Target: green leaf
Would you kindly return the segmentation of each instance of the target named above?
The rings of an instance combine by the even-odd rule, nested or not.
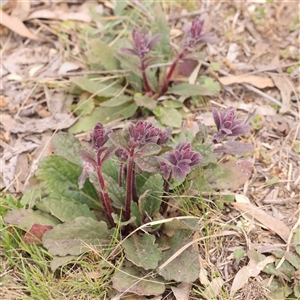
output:
[[[290,252],[285,252],[284,256],[286,260],[296,268],[296,270],[300,270],[300,257]]]
[[[177,95],[189,97],[194,96],[205,95],[210,96],[214,95],[214,92],[213,92],[208,88],[204,86],[195,84],[182,83],[177,85],[176,85],[168,89],[168,93],[174,94]]]
[[[72,111],[76,113],[78,115],[85,116],[91,114],[94,108],[95,108],[95,104],[93,100],[94,99],[90,99],[90,94],[88,93],[83,93],[80,97],[80,99],[78,103],[74,105],[71,105],[71,107]],[[90,100],[87,100],[88,99]]]
[[[99,39],[95,40],[92,40],[89,44],[90,51],[87,53],[88,63],[92,65],[99,64],[106,70],[117,70],[120,68],[120,64],[118,60],[115,58],[113,49],[108,45],[104,42]]]
[[[162,105],[167,108],[180,108],[184,105],[183,104],[181,101],[172,100],[166,100],[162,102]]]
[[[107,84],[101,83],[96,82],[91,80],[84,77],[74,77],[70,78],[70,81],[79,87],[84,91],[86,91],[97,96],[106,97],[108,98],[113,96],[122,90],[122,86],[115,84],[114,85],[109,87]]]
[[[79,256],[64,256],[62,257],[58,256],[54,256],[50,264],[51,270],[52,271],[54,272],[56,270],[60,267],[68,264],[69,263],[77,261],[79,258]]]
[[[159,295],[163,294],[165,290],[165,286],[161,279],[153,276],[146,278],[147,273],[140,268],[134,267],[131,263],[127,263],[126,265],[121,267],[120,269],[116,269],[115,273],[112,278],[113,288],[120,292],[133,293],[139,295],[151,296],[154,295]]]
[[[122,149],[127,150],[128,148],[127,142],[124,137],[119,134],[112,132],[114,133],[111,133],[109,137],[111,142],[116,146]]]
[[[113,206],[119,209],[121,209],[125,207],[126,191],[124,187],[120,187],[117,181],[111,177],[108,176],[104,174],[104,178],[107,184],[107,187],[108,193],[113,202]]]
[[[102,103],[101,104],[102,107],[115,107],[123,104],[128,102],[132,100],[132,98],[131,96],[122,95],[112,98],[109,100]]]
[[[135,112],[138,107],[134,104],[129,105],[129,107],[127,103],[114,107],[99,107],[94,110],[91,115],[84,117],[80,118],[69,130],[70,133],[76,134],[82,132],[86,132],[92,130],[97,123],[100,122],[106,124],[116,120],[120,120],[131,117]]]
[[[94,248],[99,249],[107,248],[110,244],[112,233],[113,235],[113,230],[108,230],[106,223],[102,221],[100,222],[96,221],[91,218],[83,217],[77,217],[74,221],[61,224],[58,225],[51,230],[46,232],[43,236],[43,244],[48,250],[51,255],[65,256],[68,255],[79,255],[86,252],[90,251],[90,247]]]
[[[199,231],[200,229],[199,220],[198,218],[194,218],[190,219],[191,218],[184,219],[180,219],[174,218],[173,220],[164,224],[163,225],[164,231],[173,231],[184,230]]]
[[[42,185],[51,196],[58,195],[69,199],[73,199],[81,203],[85,203],[91,208],[99,208],[100,205],[98,195],[93,185],[87,180],[84,185],[81,191],[78,186],[78,178],[80,177],[82,169],[80,166],[76,165],[61,157],[56,155],[51,155],[53,156],[46,157],[40,162],[39,167],[36,173],[37,178],[42,182]]]
[[[163,125],[169,126],[177,128],[180,128],[182,124],[182,118],[181,114],[175,109],[173,108],[157,107],[153,112],[157,117]]]
[[[192,145],[194,150],[198,152],[203,156],[203,160],[201,161],[201,165],[204,166],[205,166],[211,163],[216,163],[217,159],[216,155],[213,153],[214,147],[212,144],[213,143],[204,143],[194,144],[194,140]]]
[[[221,88],[220,84],[216,81],[209,77],[207,77],[204,82],[204,86],[208,89],[214,94],[216,94],[220,92]]]
[[[150,110],[154,110],[156,108],[157,104],[157,102],[150,97],[146,96],[142,96],[136,97],[135,95],[134,100],[139,107],[144,107]]]
[[[300,255],[300,229],[296,229],[294,230],[293,243],[297,244],[296,245],[295,248],[296,252]]]
[[[279,299],[278,300],[288,299],[288,297],[291,293],[292,295],[293,290],[289,287],[281,280],[273,279],[270,284],[270,279],[268,278],[262,281],[262,282],[265,287],[271,292],[268,294],[269,299],[275,300]]]
[[[158,248],[157,244],[155,244],[155,236],[153,235],[145,234],[141,236],[137,234],[133,234],[127,239],[122,243],[125,252],[126,258],[137,266],[141,267],[146,270],[154,269],[158,267],[158,263],[161,258],[161,252]]]
[[[162,149],[161,146],[158,145],[153,143],[148,143],[150,144],[146,144],[139,149],[137,150],[136,155],[141,156],[146,156],[158,154],[161,150]]]
[[[160,4],[157,4],[155,8],[154,9],[154,14],[155,18],[152,23],[151,26],[151,32],[153,35],[158,34],[162,34],[162,38],[161,39],[155,47],[155,52],[156,52],[163,55],[165,60],[168,60],[170,52],[170,28],[164,12]]]
[[[60,222],[60,221],[48,213],[39,211],[35,211],[31,209],[25,209],[21,208],[23,209],[15,209],[10,212],[4,217],[4,221],[7,223],[15,225],[27,231],[29,231],[31,228],[33,224],[46,225],[55,226],[61,223]]]
[[[300,297],[300,280],[295,280],[294,291],[295,296],[299,299]]]
[[[63,197],[47,197],[42,200],[41,203],[47,210],[50,214],[54,216],[58,219],[63,222],[68,222],[72,221],[76,218],[81,216],[84,217],[89,217],[95,220],[96,220],[95,214],[92,212],[86,204],[79,203],[79,202],[72,199],[68,199]],[[37,206],[38,207],[39,203]]]
[[[139,208],[141,216],[144,217],[148,216],[152,217],[159,212],[160,207],[161,203],[161,199],[163,191],[163,179],[161,175],[160,174],[151,175],[139,192],[143,194],[143,195],[139,200]],[[144,192],[148,191],[148,193]]]
[[[174,235],[168,240],[167,244],[171,249],[162,252],[162,259],[160,265],[158,269],[158,273],[164,277],[167,281],[174,280],[180,282],[192,283],[197,279],[199,275],[200,267],[198,256],[198,252],[191,246],[186,249],[168,263],[166,266],[162,267],[165,262],[174,254],[191,241],[190,235],[192,231],[186,230],[179,230],[174,233]]]
[[[80,166],[83,166],[82,161],[78,153],[78,151],[84,148],[81,144],[77,138],[76,138],[71,134],[66,133],[62,132],[60,132],[55,135],[54,136],[51,141],[51,145],[53,150],[53,153],[59,156],[63,157],[69,161]]]
[[[131,213],[134,218],[135,218],[134,223],[135,226],[138,227],[142,225],[141,217],[140,214],[138,204],[135,202],[131,202]]]
[[[134,160],[135,162],[142,171],[151,172],[157,172],[158,170],[158,163],[157,159],[153,156],[149,155],[151,156],[136,157]]]

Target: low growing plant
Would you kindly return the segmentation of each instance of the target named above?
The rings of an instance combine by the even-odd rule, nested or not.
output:
[[[79,94],[80,101],[73,107],[82,117],[71,129],[72,133],[91,130],[93,125],[99,120],[108,123],[114,120],[128,118],[139,112],[146,114],[154,114],[162,125],[180,128],[183,120],[186,116],[188,109],[185,105],[188,99],[214,95],[220,91],[220,84],[207,76],[198,76],[199,71],[196,67],[205,59],[205,53],[200,51],[202,46],[217,40],[210,32],[203,33],[204,21],[196,17],[192,22],[191,26],[186,29],[182,40],[178,48],[172,52],[170,48],[170,30],[166,21],[159,10],[151,25],[152,34],[145,28],[139,30],[133,27],[130,40],[122,38],[112,47],[102,40],[92,40],[88,46],[87,58],[90,68],[96,68],[112,74],[117,71],[123,72],[113,80],[108,75],[97,77],[101,82],[96,81],[95,76],[83,77],[74,77],[69,80],[73,85],[73,93]]]
[[[57,134],[52,141],[53,155],[43,158],[35,175],[39,185],[24,194],[21,203],[24,207],[10,212],[5,217],[6,222],[18,226],[27,232],[23,239],[28,243],[41,243],[53,257],[51,264],[53,270],[91,250],[101,252],[108,262],[113,250],[120,251],[120,247],[116,247],[116,243],[122,246],[126,258],[121,267],[116,270],[112,280],[114,288],[120,292],[130,292],[142,295],[162,294],[170,281],[181,282],[194,282],[198,277],[200,268],[197,251],[193,247],[189,247],[184,251],[176,252],[188,244],[192,245],[192,236],[194,231],[199,229],[199,217],[185,216],[182,212],[168,219],[168,199],[176,199],[183,190],[198,190],[196,194],[189,196],[196,201],[203,191],[208,191],[215,187],[219,188],[236,189],[251,175],[251,164],[246,160],[231,160],[222,164],[217,164],[217,156],[221,153],[241,155],[252,150],[252,146],[232,139],[248,132],[252,128],[236,117],[233,107],[222,112],[213,108],[213,115],[218,131],[211,136],[207,134],[207,128],[199,123],[199,131],[193,139],[176,142],[172,135],[172,128],[160,129],[148,121],[139,121],[135,124],[131,123],[120,132],[106,128],[99,122],[91,133],[92,149],[85,149],[76,138],[69,134],[61,133]],[[151,280],[146,278],[151,275]]]

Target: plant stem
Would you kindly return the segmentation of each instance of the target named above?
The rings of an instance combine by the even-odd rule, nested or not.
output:
[[[133,167],[134,165],[133,150],[130,155],[129,160],[127,172],[127,179],[126,186],[127,184],[125,208],[125,212],[124,216],[126,222],[127,221],[130,219],[131,207],[132,190],[133,176]]]
[[[172,176],[172,172],[171,172],[169,177],[168,180],[164,180],[163,191],[162,199],[161,212],[164,213],[166,211],[168,202],[167,200],[164,200],[164,197],[165,199],[169,191],[170,183]]]
[[[153,93],[148,81],[146,73],[146,69],[145,66],[144,61],[145,60],[141,59],[141,68],[143,79],[147,93],[148,96],[151,96]]]
[[[101,186],[102,192],[102,197],[100,197],[101,201],[105,211],[107,217],[112,227],[116,226],[115,225],[115,223],[112,217],[113,210],[110,198],[108,194],[108,193],[101,170],[101,165],[97,165],[97,174],[100,186]]]
[[[134,163],[133,170],[132,186],[132,198],[134,202],[138,202],[138,199],[136,187],[136,176],[135,165]]]
[[[159,95],[160,96],[161,96],[168,90],[168,86],[169,84],[176,67],[181,59],[184,57],[185,51],[184,49],[177,57],[172,64],[169,71],[168,72],[166,76],[166,78],[163,86]]]

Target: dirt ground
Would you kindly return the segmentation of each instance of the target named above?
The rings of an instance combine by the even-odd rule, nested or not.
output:
[[[162,5],[171,27],[171,35],[175,41],[182,34],[182,29],[192,17],[200,15],[205,21],[205,29],[214,33],[219,39],[218,43],[206,45],[206,60],[202,66],[202,73],[219,80],[222,85],[222,91],[215,97],[209,99],[209,105],[221,108],[232,106],[249,121],[253,128],[250,141],[255,147],[252,158],[253,166],[253,174],[240,191],[250,202],[290,228],[299,227],[300,205],[300,83],[299,79],[300,63],[299,38],[300,28],[299,5],[298,1],[262,1],[253,2],[239,1],[187,1],[186,5],[177,0],[173,4],[163,0]],[[17,200],[24,190],[30,188],[30,177],[34,172],[40,159],[50,153],[48,148],[49,140],[54,133],[60,130],[66,130],[78,120],[69,107],[77,101],[69,92],[69,77],[89,74],[85,51],[80,40],[87,38],[89,29],[98,29],[101,33],[102,21],[94,21],[89,12],[91,8],[105,20],[115,17],[110,14],[114,4],[110,1],[46,1],[4,1],[3,11],[10,17],[2,22],[6,25],[0,27],[1,54],[0,139],[0,160],[1,168],[0,187],[3,192],[12,193]],[[269,252],[273,249],[282,249],[285,245],[279,235],[258,225],[255,230],[249,229],[247,240],[249,248]],[[191,105],[190,112],[194,119],[205,120],[205,109]],[[226,221],[234,218],[242,212],[242,208],[230,207],[223,217]],[[144,5],[143,1],[132,1],[130,5],[142,9]],[[237,245],[226,238],[226,248],[236,247]],[[237,270],[232,269],[227,271],[229,279]],[[258,299],[248,293],[243,299]],[[213,69],[207,66],[212,63],[216,66]]]

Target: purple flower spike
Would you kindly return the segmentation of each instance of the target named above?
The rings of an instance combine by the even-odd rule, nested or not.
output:
[[[187,31],[188,36],[184,41],[184,47],[187,48],[192,48],[196,46],[197,45],[205,43],[212,43],[217,41],[217,39],[213,34],[208,32],[206,33],[202,33],[204,22],[204,20],[200,20],[199,16],[192,21],[192,25]]]
[[[243,123],[245,122],[241,119],[236,119],[236,117],[235,112],[233,107],[229,107],[222,112],[218,110],[215,108],[212,109],[214,121],[217,127],[218,132],[214,135],[213,140],[214,143],[219,143],[221,142],[223,138],[230,136],[239,136],[244,134],[250,131],[251,130],[251,126]]]
[[[93,130],[91,134],[91,138],[93,147],[96,152],[108,141],[109,137],[109,134],[113,131],[105,129],[102,124],[101,122],[97,123]]]
[[[122,51],[127,54],[132,55],[138,56],[139,58],[143,59],[147,53],[151,51],[159,41],[160,40],[162,36],[161,34],[157,34],[152,37],[151,34],[146,34],[141,32],[134,28],[132,31],[132,35],[133,41],[132,46],[133,44],[134,49],[125,48],[121,48]]]
[[[168,128],[164,131],[161,130],[148,121],[140,121],[135,124],[136,125],[132,124],[130,125],[128,130],[130,138],[130,146],[133,148],[137,147],[141,147],[146,144],[150,143],[154,143],[160,145],[161,145],[165,144],[168,140],[170,138],[172,129]]]
[[[174,151],[170,152],[166,152],[165,156],[166,158],[157,157],[160,164],[160,170],[164,175],[164,180],[169,180],[171,172],[173,176],[176,180],[180,180],[185,179],[190,172],[192,167],[200,164],[203,158],[201,154],[197,152],[191,150],[191,144],[187,142],[182,142],[176,147]]]

